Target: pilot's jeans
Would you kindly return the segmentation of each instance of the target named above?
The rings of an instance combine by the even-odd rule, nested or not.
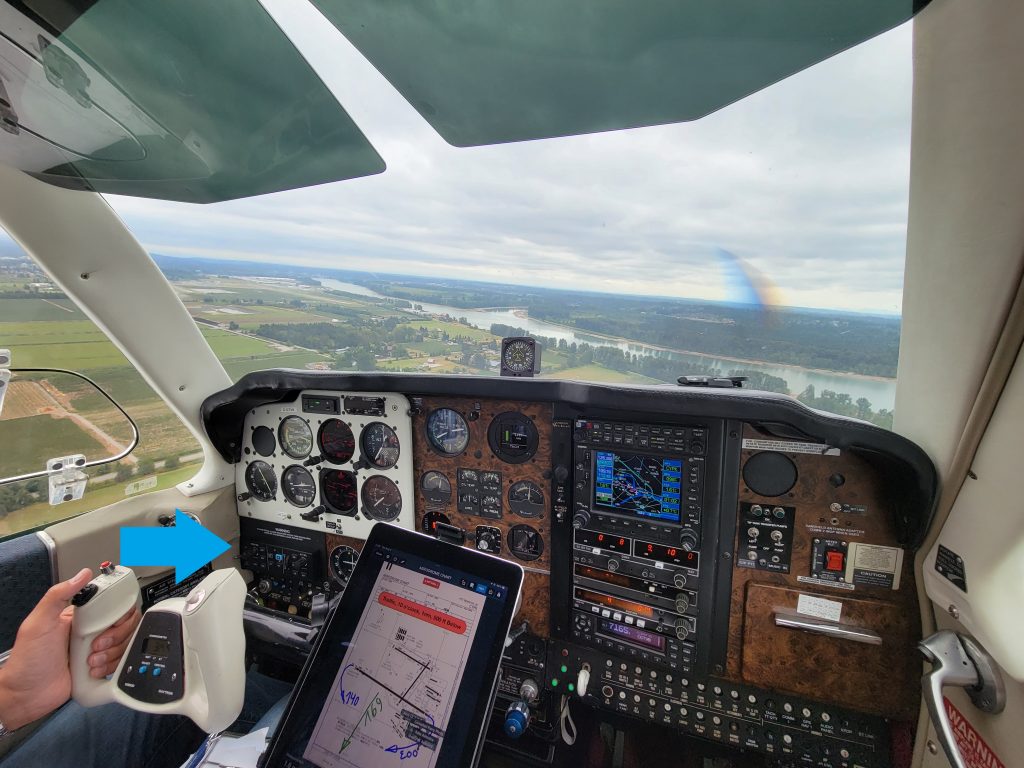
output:
[[[206,735],[185,717],[148,715],[131,710],[115,703],[87,709],[71,701],[56,712],[32,734],[0,761],[0,768],[162,768],[179,768],[202,741]],[[245,699],[240,717],[228,730],[244,734],[256,726],[275,725],[285,702],[273,706],[290,693],[292,685],[252,672],[247,675]]]

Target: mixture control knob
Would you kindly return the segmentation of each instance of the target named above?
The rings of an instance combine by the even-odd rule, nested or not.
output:
[[[685,619],[678,619],[675,623],[675,631],[676,637],[680,640],[685,640],[689,634],[689,625]]]
[[[590,517],[590,511],[584,508],[576,511],[573,517],[572,522],[573,527],[577,529],[584,528],[589,523]]]
[[[680,547],[686,552],[690,552],[697,548],[698,544],[698,540],[696,535],[693,531],[685,530],[680,533]]]
[[[271,589],[271,583],[266,579],[261,579],[258,583],[257,587],[257,591],[261,594],[265,595],[269,593]]]
[[[675,600],[675,607],[677,613],[684,613],[690,605],[688,598],[686,594],[679,594]]]
[[[680,588],[686,585],[687,582],[686,575],[681,572],[676,572],[673,577],[673,582],[676,587]]]
[[[530,716],[529,707],[525,701],[519,700],[512,702],[507,710],[503,727],[505,735],[512,739],[518,739],[526,731]]]

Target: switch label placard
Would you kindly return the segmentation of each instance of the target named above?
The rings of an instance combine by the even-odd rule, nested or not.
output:
[[[800,594],[798,598],[797,613],[837,622],[841,620],[842,606],[842,602],[831,600],[806,594]]]

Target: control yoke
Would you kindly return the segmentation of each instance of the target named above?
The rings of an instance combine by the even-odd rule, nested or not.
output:
[[[220,732],[236,719],[242,708],[245,680],[242,613],[246,590],[243,579],[235,569],[214,570],[185,597],[167,599],[150,608],[142,618],[113,676],[103,679],[91,678],[87,661],[95,638],[141,601],[138,582],[132,569],[104,562],[98,575],[73,598],[74,611],[70,651],[73,699],[86,708],[114,701],[135,710],[157,714],[179,714],[187,716],[206,732]]]

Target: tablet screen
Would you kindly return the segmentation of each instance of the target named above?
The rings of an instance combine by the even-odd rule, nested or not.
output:
[[[393,529],[389,536],[370,536],[345,595],[306,669],[277,741],[291,740],[279,765],[325,768],[366,768],[392,765],[425,768],[469,764],[485,722],[480,716],[491,694],[502,647],[521,582],[521,568],[466,549],[457,549],[418,534]]]

